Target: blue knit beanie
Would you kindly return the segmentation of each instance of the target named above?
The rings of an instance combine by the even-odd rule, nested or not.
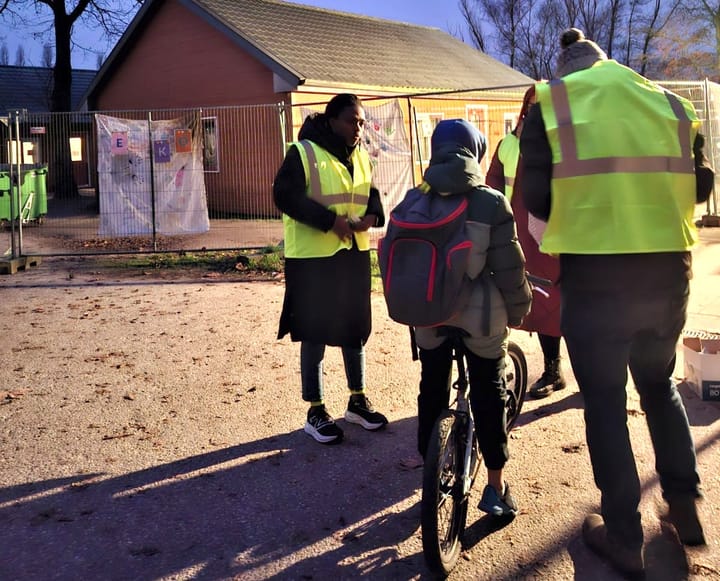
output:
[[[434,130],[431,139],[431,153],[433,157],[440,148],[451,144],[461,146],[469,150],[479,162],[485,154],[487,145],[485,137],[474,125],[463,119],[449,119],[440,121]]]

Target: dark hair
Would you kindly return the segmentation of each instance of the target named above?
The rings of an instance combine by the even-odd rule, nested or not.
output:
[[[362,102],[357,95],[345,93],[343,94],[339,94],[333,97],[327,104],[325,110],[325,114],[327,118],[337,118],[345,108],[355,106],[362,107]]]
[[[528,113],[531,106],[530,100],[534,97],[536,92],[535,85],[531,85],[527,90],[524,96],[522,106],[519,114],[517,123],[514,129],[513,128],[513,133],[516,134],[518,127],[524,120]]]

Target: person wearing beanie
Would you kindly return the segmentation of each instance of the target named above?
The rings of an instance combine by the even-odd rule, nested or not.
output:
[[[684,405],[672,377],[677,343],[686,320],[691,271],[691,249],[697,239],[693,205],[707,201],[715,178],[703,152],[704,140],[693,104],[610,59],[577,29],[563,32],[555,81],[536,85],[537,102],[527,114],[520,140],[524,201],[531,214],[547,222],[540,250],[559,256],[562,306],[561,329],[584,404],[587,443],[596,484],[601,494],[600,513],[587,515],[581,532],[588,547],[628,577],[644,574],[643,533],[639,508],[641,488],[627,425],[626,390],[629,369],[644,412],[656,456],[656,467],[668,517],[682,545],[704,545],[706,540],[697,509],[701,491],[695,449]]]
[[[485,186],[479,163],[486,151],[486,139],[475,126],[463,119],[441,120],[431,136],[431,161],[424,175],[424,187],[429,195],[466,196],[468,200],[467,228],[472,244],[472,252],[466,273],[472,282],[472,289],[467,305],[443,325],[463,329],[470,383],[470,402],[476,424],[476,435],[488,476],[487,483],[478,508],[496,517],[514,517],[519,510],[504,476],[503,469],[509,457],[506,421],[505,360],[510,326],[518,326],[529,310],[531,299],[530,287],[525,276],[524,258],[515,234],[515,224],[509,204],[503,194]],[[418,451],[423,458],[427,451],[433,426],[443,410],[448,407],[453,359],[451,343],[439,327],[417,327],[416,337],[422,369],[418,400]]]
[[[486,179],[489,186],[504,192],[510,202],[516,222],[518,238],[526,260],[526,270],[533,275],[552,282],[534,295],[531,310],[520,328],[531,333],[537,333],[544,360],[543,374],[528,388],[528,394],[535,399],[548,397],[555,391],[564,389],[566,384],[561,365],[560,349],[561,343],[560,316],[559,263],[557,258],[541,252],[539,244],[545,224],[528,213],[521,194],[523,180],[520,159],[519,141],[526,116],[535,99],[535,87],[531,86],[525,94],[516,127],[501,140],[493,156]]]
[[[597,62],[607,60],[607,54],[594,42],[587,39],[582,31],[576,28],[571,28],[563,32],[560,40],[561,50],[557,58],[555,76],[559,78],[566,76],[574,72],[586,69],[591,67]]]

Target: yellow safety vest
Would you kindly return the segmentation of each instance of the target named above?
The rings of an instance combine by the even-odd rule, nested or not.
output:
[[[696,187],[692,146],[700,125],[692,104],[613,60],[608,60],[549,83],[536,84],[536,92],[553,157],[552,196],[551,212],[540,249],[547,253],[608,254],[641,253],[688,250],[697,241],[697,231],[693,221]]]
[[[505,194],[509,202],[512,198],[514,186],[520,154],[520,145],[518,137],[510,132],[502,140],[498,148],[498,159],[502,162],[505,185]]]
[[[300,155],[306,179],[306,192],[308,196],[339,215],[345,215],[359,218],[365,215],[369,199],[372,171],[371,161],[366,151],[357,146],[351,156],[354,171],[352,177],[344,164],[323,148],[308,140],[289,144],[296,147]],[[289,258],[309,258],[328,257],[343,249],[352,248],[352,240],[342,241],[333,231],[323,232],[283,214],[285,256]],[[366,232],[353,232],[358,249],[365,251],[370,249],[370,234]]]

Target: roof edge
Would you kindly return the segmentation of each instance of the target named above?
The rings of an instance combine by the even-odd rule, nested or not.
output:
[[[195,14],[208,24],[225,35],[237,45],[270,69],[275,74],[288,83],[296,85],[302,84],[306,81],[303,75],[273,55],[267,50],[249,38],[225,23],[222,19],[194,0],[176,0],[183,6]]]

